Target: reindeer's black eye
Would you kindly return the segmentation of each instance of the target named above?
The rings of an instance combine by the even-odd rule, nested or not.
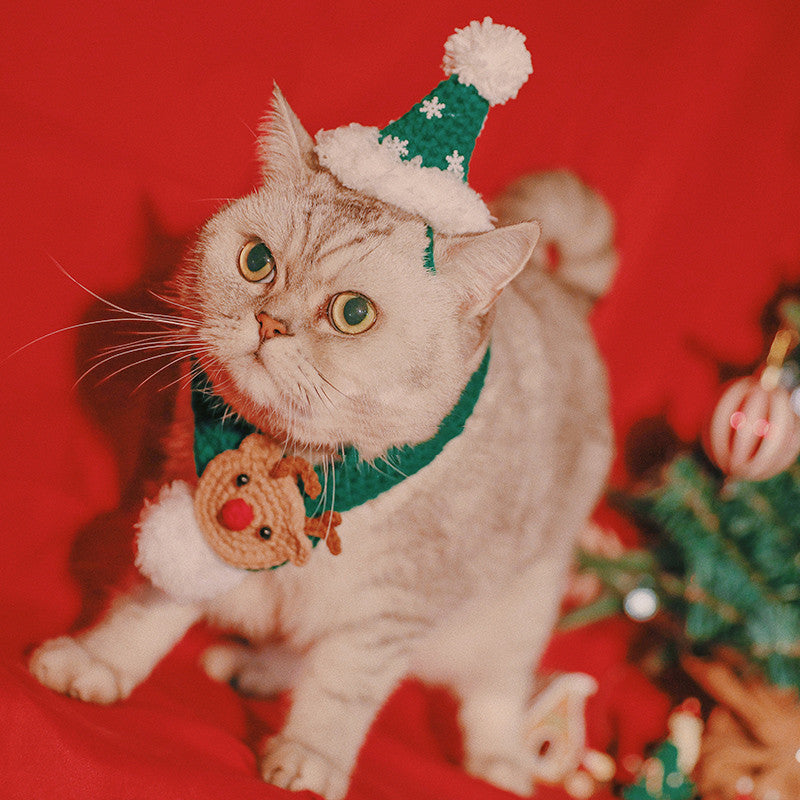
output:
[[[271,539],[272,533],[272,529],[266,525],[259,530],[259,535],[262,539],[267,540]]]
[[[237,486],[242,486],[247,484],[250,480],[249,476],[243,473],[236,476],[235,482]]]

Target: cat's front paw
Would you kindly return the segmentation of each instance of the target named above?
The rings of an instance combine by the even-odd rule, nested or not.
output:
[[[265,780],[280,788],[296,791],[311,791],[323,796],[327,800],[340,800],[345,796],[349,781],[349,775],[322,755],[293,740],[277,735],[267,742],[261,764],[261,774]]]
[[[133,689],[134,684],[118,674],[107,664],[95,657],[74,638],[67,636],[63,636],[44,643],[32,654],[29,664],[30,671],[42,684],[58,692],[89,702],[108,704],[127,697]]]

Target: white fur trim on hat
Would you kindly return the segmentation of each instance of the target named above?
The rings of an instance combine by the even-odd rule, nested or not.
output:
[[[508,100],[514,98],[532,71],[531,57],[524,44],[526,37],[516,29],[494,23],[489,16],[481,22],[473,21],[466,27],[458,30],[446,40],[443,68],[447,75],[456,74],[460,83],[473,86],[490,105],[504,104]]]
[[[156,586],[178,600],[194,602],[212,598],[237,586],[249,572],[231,566],[218,557],[206,541],[197,524],[191,488],[185,481],[176,481],[161,488],[156,500],[145,505],[138,522],[136,567]]]
[[[406,161],[400,157],[400,144],[387,137],[381,143],[378,128],[352,124],[332,130],[324,130],[317,133],[315,151],[321,164],[346,186],[423,217],[435,231],[447,234],[487,231],[493,228],[490,213],[479,194],[462,181],[457,174],[436,168],[422,166],[420,156]]]

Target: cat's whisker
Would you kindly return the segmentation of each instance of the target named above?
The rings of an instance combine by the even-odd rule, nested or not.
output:
[[[189,368],[187,374],[178,378],[177,380],[168,384],[166,388],[179,381],[186,380],[180,387],[184,389],[191,387],[194,380],[204,373],[204,368],[197,359],[189,360]],[[199,391],[205,394],[214,395],[215,391],[224,389],[230,383],[230,379],[226,377],[226,381],[212,383],[212,386]],[[221,372],[218,369],[217,378]],[[208,349],[207,343],[204,348]]]
[[[157,327],[151,329],[125,330],[123,334],[127,337],[135,337],[139,340],[149,337],[157,338],[155,337],[173,338],[183,336],[194,336],[199,339],[201,338],[197,332],[199,327],[195,330],[187,326],[182,330],[176,330],[172,328],[162,327],[160,323],[156,323]],[[123,319],[119,322],[141,322],[137,319]]]
[[[49,256],[55,265],[63,275],[86,293],[108,307],[134,318],[161,322],[166,324],[182,326],[189,324],[193,326],[196,322],[178,317],[150,312],[140,312],[131,310],[111,301],[95,292],[80,282],[72,275],[53,257]]]
[[[331,403],[326,401],[327,398],[321,393],[320,388],[312,378],[307,375],[300,365],[298,365],[298,370],[305,379],[307,384],[314,392],[324,407],[327,407],[330,411],[333,407]],[[311,398],[307,388],[303,387],[303,391],[305,395],[308,410],[311,411],[313,406],[312,405]],[[307,358],[305,363],[309,363]]]
[[[334,462],[337,457],[335,454],[327,452],[323,454],[323,479],[322,484],[323,490],[321,493],[319,502],[316,509],[316,516],[323,515],[326,511],[335,509],[335,503],[336,489],[335,482],[336,474]],[[336,444],[336,448],[335,453],[340,454],[344,453],[344,444],[340,439]],[[331,488],[330,494],[328,490],[329,483]],[[328,504],[329,493],[330,495],[330,504]]]
[[[168,390],[170,388],[178,384],[181,391],[190,389],[193,373],[191,367],[190,369],[173,380],[162,386],[158,390],[159,392]]]
[[[380,468],[376,459],[371,458],[364,461],[370,466],[370,468],[389,478],[393,477],[390,473],[385,470]],[[388,454],[381,459],[381,460],[386,466],[404,478],[408,476],[395,465],[389,461]]]
[[[195,354],[203,343],[195,337],[189,338],[171,337],[165,340],[151,343],[136,342],[132,343],[125,343],[107,348],[92,358],[97,361],[79,377],[74,386],[76,386],[93,371],[114,360],[131,355],[155,351],[163,351],[154,355],[153,359],[170,355],[180,352],[188,356]],[[142,363],[141,360],[133,363]]]
[[[335,409],[336,407],[334,400],[330,396],[324,387],[319,387],[322,394],[325,398],[331,410]]]
[[[333,524],[333,517],[332,515],[328,518],[328,522],[324,538],[324,541],[328,542],[327,541],[330,535]]]
[[[315,366],[311,364],[312,367],[322,380],[326,384],[335,391],[340,394],[345,398],[350,399],[350,396],[339,388],[334,384]]]
[[[75,381],[72,386],[73,390],[77,388],[87,377],[100,368],[114,359],[116,357],[112,356],[104,359],[95,363],[86,369]],[[100,385],[118,373],[116,372],[111,375],[103,378],[99,381],[97,385]],[[137,361],[119,370],[122,371],[127,368],[135,366],[141,362]]]
[[[193,314],[197,314],[197,309],[191,307],[175,299],[165,295],[162,295],[152,290],[148,290],[148,293],[155,298],[169,305],[186,310]]]
[[[209,387],[199,390],[204,394],[210,397],[213,397],[224,390],[229,384],[229,380],[221,381],[214,381],[211,387]],[[202,372],[202,369],[199,371]]]
[[[322,515],[321,507],[324,506],[327,482],[327,475],[326,458],[323,453],[322,459],[317,465],[321,474],[319,473],[321,490],[319,495],[316,499],[315,505],[309,516],[312,517],[318,517]]]
[[[227,388],[233,384],[233,380],[227,379],[226,380],[217,384],[218,388],[219,386],[219,391],[222,392],[226,390]]]
[[[131,315],[130,321],[141,320],[155,323],[155,324],[181,328],[188,330],[198,330],[200,326],[200,321],[174,315],[143,311],[135,312],[122,309]]]
[[[329,410],[333,410],[333,405],[330,401],[330,399],[324,392],[321,388],[314,384],[313,388],[316,394],[323,406],[327,407]]]
[[[119,310],[129,314],[133,317],[153,321],[163,322],[168,324],[179,325],[189,327],[198,325],[198,321],[193,319],[183,317],[172,314],[150,311],[135,311],[119,307]]]
[[[227,421],[237,422],[236,421],[244,419],[241,415],[229,406],[225,406],[223,413],[222,422],[223,426]]]
[[[153,335],[151,337],[104,347],[94,358],[97,358],[104,354],[116,353],[123,354],[148,349],[156,349],[160,347],[165,347],[174,346],[178,344],[200,344],[204,341],[199,337],[190,335],[168,335]]]
[[[186,354],[184,353],[164,365],[142,380],[133,390],[134,392],[139,390],[142,386],[154,378],[161,373],[173,367],[178,364],[186,358]]]
[[[8,355],[4,357],[3,362],[15,356],[21,352],[45,340],[54,336],[85,327],[90,327],[96,325],[136,321],[129,318],[104,318],[106,319],[93,320],[72,324],[44,334],[30,341],[14,350]],[[147,333],[152,336],[152,331]]]
[[[244,127],[249,131],[253,138],[253,141],[256,142],[259,140],[259,136],[257,132],[249,125],[245,119],[240,117],[239,120]]]
[[[323,453],[321,464],[322,478],[321,485],[322,489],[312,516],[320,516],[325,510],[325,502],[327,495],[327,487],[330,471],[330,466],[332,463],[332,458],[328,453]]]
[[[294,425],[293,416],[295,415],[291,403],[287,405],[289,414],[285,431],[284,432],[283,446],[285,451],[289,449],[289,443],[292,436]]]
[[[322,479],[320,483],[322,490],[318,499],[316,507],[312,516],[316,516],[320,506],[325,502],[325,491],[328,485],[328,457],[327,453],[322,453],[322,460],[319,466],[322,473]]]
[[[92,373],[106,365],[128,354],[124,354],[115,354],[98,361],[86,369],[77,379],[73,385],[73,390],[82,382]],[[151,357],[154,359],[161,357],[165,357],[174,353],[175,351],[165,352],[159,353]],[[132,367],[150,360],[150,358],[146,359],[140,359],[126,366]],[[99,383],[103,383],[114,375],[102,379]],[[185,353],[186,351],[182,349],[180,352]]]
[[[179,359],[188,358],[194,352],[185,348],[181,348],[176,350],[159,353],[155,355],[144,358],[123,366],[101,379],[98,383],[99,386],[110,380],[123,372],[157,359],[172,356],[178,355]],[[84,376],[81,376],[76,384],[82,380]],[[93,369],[101,364],[96,364],[91,368]]]
[[[387,452],[383,459],[386,464],[399,475],[404,478],[409,477],[408,474],[399,468],[396,463],[392,463],[391,456],[389,452]]]
[[[211,397],[215,397],[232,383],[231,375],[225,374],[224,366],[218,365],[214,368],[213,373],[204,369],[201,363],[197,362],[192,365],[191,372],[191,378],[197,377],[205,371],[209,382],[202,387],[196,390]],[[204,339],[202,349],[206,352],[210,352],[210,345]],[[224,380],[219,379],[224,374]]]
[[[332,510],[336,508],[336,471],[332,469],[330,473],[331,487],[330,509],[323,508],[323,514],[325,510]]]
[[[107,352],[115,350],[119,350],[127,347],[143,345],[168,341],[172,341],[178,337],[185,337],[189,334],[179,334],[171,332],[161,331],[141,331],[128,340],[126,333],[126,339],[116,344],[110,344],[103,347],[101,352]]]

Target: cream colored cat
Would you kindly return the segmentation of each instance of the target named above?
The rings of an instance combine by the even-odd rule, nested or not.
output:
[[[264,778],[278,786],[316,791],[330,800],[343,797],[367,730],[390,693],[407,674],[450,686],[459,699],[467,771],[520,794],[531,793],[531,776],[520,727],[531,692],[534,669],[553,626],[575,538],[601,491],[612,451],[604,373],[585,320],[593,298],[606,288],[613,266],[610,217],[601,201],[566,173],[553,173],[519,183],[494,209],[506,227],[475,234],[433,236],[435,274],[425,268],[426,224],[422,218],[346,188],[317,163],[312,141],[276,90],[271,130],[262,142],[266,168],[262,188],[222,209],[205,227],[193,255],[178,277],[182,304],[193,311],[185,329],[203,340],[197,355],[219,394],[244,418],[317,463],[330,462],[341,445],[354,445],[366,460],[380,457],[389,447],[426,441],[453,407],[491,342],[491,358],[483,390],[465,427],[428,466],[366,504],[344,513],[341,556],[316,547],[307,565],[251,574],[237,588],[204,603],[179,603],[147,584],[117,602],[97,627],[45,643],[32,655],[31,670],[44,685],[87,701],[110,703],[126,698],[194,622],[205,618],[252,641],[253,648],[217,646],[204,657],[209,674],[250,691],[272,692],[292,681],[292,707],[283,730],[269,741],[260,764]],[[181,396],[169,448],[168,481],[193,477],[188,396]],[[330,311],[334,299],[346,291],[368,299],[375,321],[359,334],[340,330]],[[274,272],[259,284],[242,277],[239,255],[254,242],[265,242],[274,257]],[[560,274],[552,278],[535,248],[540,229],[533,217],[541,218],[546,238],[557,240],[564,262]]]

